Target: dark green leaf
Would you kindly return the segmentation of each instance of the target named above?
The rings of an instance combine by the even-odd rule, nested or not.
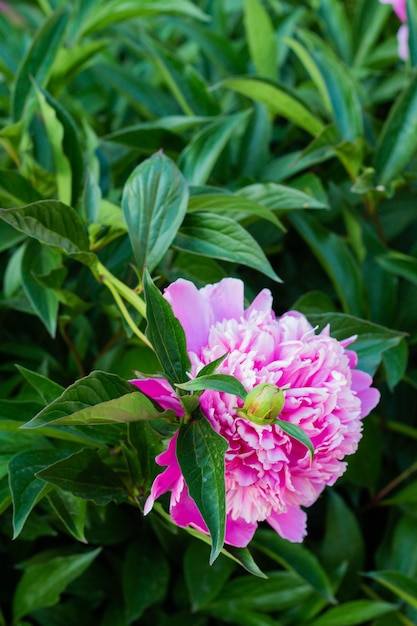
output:
[[[241,225],[227,217],[202,213],[187,215],[173,243],[174,247],[200,255],[224,260],[248,266],[261,272],[278,282],[281,282],[258,243]]]
[[[279,212],[297,209],[323,209],[328,208],[328,204],[323,203],[314,197],[297,189],[274,183],[256,183],[242,188],[237,192],[238,196],[246,199],[250,199],[273,211]]]
[[[245,197],[243,190],[239,190],[236,194],[219,194],[195,195],[190,198],[188,209],[190,211],[197,211],[214,212],[225,215],[233,216],[237,216],[237,219],[242,219],[246,217],[254,217],[266,220],[272,223],[279,228],[283,229],[282,225],[272,211],[254,198],[252,199]]]
[[[399,174],[400,174],[415,152],[416,148],[417,124],[417,73],[413,73],[407,88],[394,103],[380,134],[376,148],[374,165],[379,184],[386,185]]]
[[[128,227],[128,231],[136,262],[140,272],[146,266],[150,272],[155,268],[170,246],[186,213],[188,200],[188,189],[187,184],[182,175],[174,163],[162,153],[158,153],[140,164],[130,176],[124,188],[122,202],[122,207]]]
[[[333,607],[329,609],[321,616],[310,623],[310,626],[360,626],[382,615],[395,611],[398,608],[393,604],[372,600],[352,600],[354,601],[346,602],[337,607]]]
[[[416,0],[407,0],[405,4],[407,20],[408,44],[409,56],[410,64],[414,69],[417,65],[417,4]]]
[[[123,564],[122,578],[127,620],[131,623],[139,619],[146,608],[163,600],[167,591],[169,579],[169,567],[166,559],[162,551],[148,539],[144,538],[130,544]]]
[[[186,551],[183,559],[185,580],[190,598],[192,611],[196,612],[212,601],[217,595],[235,568],[233,561],[222,555],[210,566],[208,563],[208,547],[202,543],[198,542],[194,542],[189,545]]]
[[[382,356],[388,386],[391,392],[400,381],[401,381],[405,374],[408,362],[408,355],[409,357],[407,342],[403,338],[397,345],[384,352]]]
[[[33,79],[40,85],[44,85],[47,80],[64,36],[69,16],[69,7],[62,7],[50,16],[44,23],[33,40],[31,45],[23,59],[15,76],[11,101],[12,120],[17,121],[21,118],[28,103],[29,98],[33,95]]]
[[[310,454],[312,460],[314,456],[314,447],[309,437],[305,433],[298,425],[282,420],[278,419],[273,421],[285,432],[290,436],[298,441],[304,445],[308,449]]]
[[[271,530],[258,530],[253,541],[253,545],[286,568],[295,572],[318,593],[331,603],[336,603],[331,582],[316,556],[306,548],[301,545],[287,541]]]
[[[33,188],[28,179],[16,171],[4,169],[0,169],[0,193],[2,197],[4,195],[10,198],[10,204],[14,206],[22,204],[27,204],[41,200],[40,194]],[[8,240],[1,237],[2,242]]]
[[[74,496],[93,501],[99,505],[105,505],[112,501],[121,502],[126,498],[126,492],[123,484],[115,472],[101,460],[97,452],[91,449],[83,449],[37,472],[37,476],[43,480],[56,486],[65,491],[71,492]]]
[[[87,234],[83,224],[74,209],[58,201],[52,200],[44,200],[21,207],[8,209],[0,208],[0,218],[4,221],[20,231],[44,244],[56,247],[63,250],[68,255],[83,263],[90,265],[94,263],[96,258],[89,250],[89,244]]]
[[[43,375],[28,369],[20,365],[16,365],[16,367],[29,384],[37,391],[46,404],[55,400],[65,389],[60,385]]]
[[[37,428],[45,425],[50,422],[71,416],[73,414],[106,402],[117,399],[128,394],[137,393],[137,388],[127,381],[114,374],[96,371],[72,384],[57,398],[41,411],[24,426],[24,428]],[[86,420],[82,420],[81,423],[86,423]]]
[[[48,500],[53,510],[69,533],[77,540],[86,543],[84,534],[84,530],[86,519],[86,501],[77,497],[73,496],[70,492],[66,492],[59,489],[53,489],[48,496]]]
[[[159,359],[164,373],[171,382],[182,383],[188,379],[187,373],[191,368],[187,350],[185,333],[179,321],[175,316],[171,306],[165,299],[154,284],[147,269],[144,274],[144,291],[146,303],[147,324],[146,335],[150,341]]]
[[[61,594],[74,579],[78,578],[90,565],[102,550],[99,548],[92,551],[69,556],[57,556],[28,566],[18,584],[13,601],[13,613],[16,621],[38,609],[58,604]]]
[[[412,283],[417,285],[417,259],[413,256],[396,251],[390,251],[390,252],[381,256],[377,257],[378,263],[386,270],[391,273],[402,277]]]
[[[207,364],[200,369],[197,375],[197,378],[204,376],[210,375],[215,373],[216,369],[220,366],[228,355],[230,353],[225,353],[224,355],[213,361]]]
[[[203,391],[208,389],[235,395],[244,400],[247,395],[247,391],[240,381],[232,375],[222,374],[210,374],[206,375],[200,375],[193,379],[181,384],[177,384],[176,386],[187,391]]]
[[[213,429],[205,417],[182,426],[179,431],[177,446],[177,456],[186,485],[206,524],[212,540],[210,563],[214,562],[223,547],[225,532],[226,508],[224,474],[224,455],[227,449],[227,442],[219,435]]]

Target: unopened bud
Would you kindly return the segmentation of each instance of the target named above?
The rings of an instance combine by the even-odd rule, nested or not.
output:
[[[274,422],[283,409],[285,398],[284,390],[271,383],[261,383],[255,387],[247,394],[244,406],[237,411],[238,415],[252,421],[257,424],[269,424]]]

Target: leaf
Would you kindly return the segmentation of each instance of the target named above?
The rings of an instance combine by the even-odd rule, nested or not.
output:
[[[363,314],[363,284],[359,267],[349,249],[340,236],[326,228],[309,214],[292,213],[290,219],[292,223],[311,249],[330,278],[343,306],[345,312],[360,316]]]
[[[48,495],[48,499],[49,503],[63,525],[72,536],[80,542],[87,543],[84,534],[84,528],[86,520],[86,501],[77,497],[73,496],[70,492],[66,492],[58,489],[53,489]]]
[[[403,378],[406,372],[408,363],[408,355],[409,355],[407,343],[403,338],[397,345],[384,352],[382,356],[388,387],[392,392],[395,387]]]
[[[226,116],[222,116],[194,135],[180,156],[179,165],[189,183],[193,185],[202,185],[206,183],[216,163],[225,147],[228,143],[240,130],[244,128],[248,120],[249,111],[245,111],[237,114]]]
[[[191,197],[188,206],[188,212],[199,211],[210,212],[229,215],[233,218],[234,214],[238,216],[237,219],[242,219],[246,217],[255,217],[259,219],[263,219],[272,223],[279,228],[283,230],[285,229],[272,211],[256,200],[245,197],[240,189],[236,194],[218,194],[196,195]]]
[[[99,371],[94,371],[87,376],[78,380],[70,386],[59,396],[24,425],[25,429],[37,428],[46,425],[50,422],[69,416],[77,412],[114,399],[117,399],[126,394],[137,392],[137,388],[133,385],[115,374],[107,373]]]
[[[206,419],[202,418],[183,425],[179,430],[176,452],[179,464],[190,495],[195,502],[209,531],[212,541],[210,565],[216,560],[224,544],[226,513],[224,472],[224,457],[228,444],[221,436],[216,433]]]
[[[238,196],[246,199],[250,199],[273,211],[285,211],[297,209],[327,209],[329,206],[312,196],[297,189],[274,183],[256,183],[242,188],[237,193]]]
[[[277,282],[281,282],[258,243],[241,225],[227,217],[205,213],[197,213],[187,215],[172,245],[182,250],[205,256],[224,260],[248,266],[261,272]]]
[[[286,90],[284,86],[272,84],[255,78],[237,77],[232,77],[221,82],[219,86],[230,89],[264,104],[276,115],[279,115],[305,130],[314,136],[318,136],[324,129],[323,123],[317,118],[297,99]]]
[[[188,189],[187,184],[179,170],[171,160],[162,153],[158,153],[140,164],[130,176],[124,188],[122,200],[122,207],[128,227],[128,231],[136,262],[141,272],[146,264],[149,272],[155,268],[170,246],[186,213],[188,200]]]
[[[61,266],[61,255],[56,249],[40,245],[37,240],[32,239],[27,245],[22,259],[21,272],[21,277],[24,290],[34,310],[38,315],[52,337],[55,337],[56,331],[59,303],[55,294],[51,289],[47,289],[40,284],[37,279],[37,275],[47,275],[53,270]]]
[[[28,369],[20,365],[16,365],[16,367],[29,384],[35,389],[44,401],[46,403],[51,402],[61,395],[64,390],[62,386],[56,383],[43,375]]]
[[[146,305],[146,314],[147,320],[146,335],[150,341],[161,364],[164,373],[169,381],[176,383],[181,383],[187,380],[191,365],[188,356],[185,332],[175,315],[171,306],[153,283],[147,269],[144,274],[144,290]]]
[[[82,263],[92,265],[96,260],[95,255],[90,252],[87,234],[83,224],[74,209],[58,201],[52,200],[43,200],[21,207],[6,209],[0,207],[0,219],[9,224],[19,231],[37,240],[43,244],[59,248],[67,254]]]
[[[120,502],[126,499],[126,493],[124,485],[115,472],[101,460],[97,452],[88,448],[79,451],[37,472],[37,477],[54,485],[65,491],[71,492],[74,496],[92,501],[99,505],[105,505],[112,501]]]
[[[379,185],[386,185],[401,173],[412,157],[416,149],[417,125],[417,73],[414,72],[406,89],[395,101],[381,130],[375,152],[374,166],[376,171],[377,178]]]
[[[36,472],[56,461],[63,453],[51,448],[41,444],[40,448],[36,450],[25,450],[14,455],[8,465],[10,491],[12,496],[13,508],[13,538],[16,538],[20,533],[31,511],[36,504],[48,492],[48,486],[45,481],[35,476]]]
[[[417,65],[417,4],[416,0],[408,0],[405,5],[407,20],[408,44],[409,58],[411,66],[414,69]]]
[[[33,91],[32,78],[41,86],[45,84],[48,78],[58,50],[62,42],[69,17],[69,7],[61,7],[45,21],[33,40],[31,45],[26,54],[23,58],[15,76],[11,98],[11,113],[13,121],[15,122],[22,118],[25,110],[29,105],[30,99],[33,98]]]
[[[400,276],[413,284],[417,285],[417,260],[414,256],[408,255],[398,251],[390,251],[389,253],[381,255],[376,259],[380,266],[392,274]]]
[[[329,602],[333,604],[336,603],[331,582],[316,556],[311,552],[301,545],[287,541],[274,532],[260,529],[255,535],[252,545],[286,568],[295,572],[319,594]]]
[[[278,74],[277,59],[277,49],[274,28],[267,12],[259,0],[245,0],[244,5],[244,23],[246,35],[252,61],[255,67],[256,73],[267,78],[276,79]]]
[[[410,504],[415,505],[417,502],[417,480],[414,480],[401,489],[394,495],[390,497],[383,500],[383,505],[405,505]]]
[[[184,576],[191,604],[191,609],[194,613],[209,604],[217,595],[235,568],[233,561],[222,555],[210,566],[208,563],[208,553],[207,546],[199,542],[193,542],[188,547],[184,555],[183,561],[184,565]]]
[[[355,600],[343,603],[339,606],[330,608],[320,617],[310,622],[310,626],[360,626],[382,615],[385,615],[398,609],[394,604],[372,600]]]
[[[91,564],[100,552],[101,547],[91,551],[69,556],[58,556],[28,565],[17,586],[13,601],[13,613],[15,621],[39,609],[56,605],[59,601],[61,594],[73,580],[77,579]]]
[[[338,0],[319,0],[319,6],[318,13],[324,24],[324,28],[327,36],[327,40],[332,42],[333,46],[337,49],[338,54],[343,61],[350,65],[352,61],[353,44],[352,39],[352,24],[346,13],[344,4]]]
[[[312,325],[320,330],[330,324],[330,335],[336,339],[341,340],[358,335],[357,339],[354,342],[349,348],[354,350],[358,356],[358,369],[365,371],[372,375],[374,374],[381,361],[382,355],[385,351],[399,344],[405,335],[400,331],[392,330],[383,326],[364,320],[340,313],[330,313],[326,314],[307,314],[308,319]]]
[[[286,433],[290,436],[298,441],[302,444],[309,450],[311,459],[312,460],[314,456],[314,447],[310,439],[302,429],[298,425],[288,422],[284,420],[277,419],[272,423],[275,423]]]
[[[127,622],[131,623],[139,619],[146,608],[163,600],[167,592],[170,571],[168,563],[161,549],[152,543],[148,537],[133,542],[129,545],[123,565],[122,578]]]
[[[247,393],[246,389],[238,379],[231,375],[225,374],[208,374],[206,375],[200,375],[193,379],[181,384],[176,384],[180,389],[184,389],[188,391],[203,391],[207,389],[231,394],[245,400]]]
[[[0,186],[1,194],[10,197],[12,205],[16,205],[25,204],[41,200],[41,195],[33,188],[28,179],[18,172],[11,170],[0,168]],[[1,238],[1,241],[7,242],[9,240]]]

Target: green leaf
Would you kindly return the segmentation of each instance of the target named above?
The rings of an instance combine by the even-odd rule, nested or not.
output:
[[[26,204],[40,200],[41,200],[41,195],[33,188],[28,179],[18,172],[6,169],[0,169],[0,196],[5,195],[10,198],[10,203],[14,206],[22,204]],[[1,242],[6,242],[9,240],[2,237]]]
[[[383,505],[405,505],[409,504],[415,505],[417,502],[417,480],[414,480],[401,489],[394,495],[390,497],[383,500]]]
[[[329,206],[312,196],[297,189],[274,183],[257,183],[241,188],[237,193],[238,197],[252,200],[273,211],[285,211],[297,209],[327,209]]]
[[[57,556],[28,565],[17,586],[13,602],[13,613],[15,621],[39,609],[53,606],[58,604],[61,594],[73,580],[77,579],[91,564],[100,552],[102,548],[91,551],[69,556]]]
[[[258,243],[241,225],[227,217],[205,213],[196,213],[187,215],[173,243],[174,247],[200,255],[224,260],[248,266],[261,272],[277,282],[281,282]]]
[[[342,340],[357,335],[357,339],[352,344],[349,348],[354,350],[358,356],[358,369],[365,371],[372,375],[374,374],[381,361],[382,355],[385,351],[399,344],[404,337],[404,333],[364,320],[348,315],[340,313],[316,314],[306,314],[310,322],[314,327],[318,327],[318,331],[330,324],[330,335],[338,340]]]
[[[65,491],[71,492],[74,496],[92,501],[99,505],[105,505],[112,501],[121,502],[126,499],[126,491],[122,482],[114,471],[101,460],[97,452],[91,449],[83,449],[37,472],[37,477],[54,485]]]
[[[259,0],[245,0],[244,5],[244,24],[251,58],[255,67],[256,73],[267,78],[276,79],[278,71],[277,62],[277,49],[274,28],[267,12]]]
[[[377,262],[387,271],[395,275],[400,276],[414,284],[417,285],[417,259],[413,256],[396,251],[391,251],[388,253],[377,257]]]
[[[286,568],[295,572],[319,594],[329,602],[333,604],[336,603],[331,582],[316,556],[311,552],[301,545],[287,541],[271,530],[263,530],[258,530],[252,543],[252,545]]]
[[[403,338],[397,345],[384,352],[382,356],[388,387],[392,392],[395,387],[402,379],[406,373],[408,361],[408,355],[409,355],[407,343]]]
[[[179,321],[175,316],[172,308],[154,284],[147,269],[144,274],[144,291],[146,303],[146,310],[147,320],[146,335],[150,341],[161,364],[164,373],[169,381],[176,383],[181,383],[187,380],[191,365],[188,357],[185,333]]]
[[[180,156],[179,165],[189,183],[193,185],[202,185],[206,183],[216,163],[228,142],[241,130],[244,128],[249,118],[249,112],[246,111],[228,116],[223,116],[216,120],[194,135]]]
[[[87,544],[84,534],[84,530],[86,519],[86,501],[77,497],[73,496],[70,492],[66,492],[58,489],[53,489],[48,495],[48,501],[54,511],[68,532],[77,540]]]
[[[360,626],[382,615],[385,615],[398,609],[394,604],[372,600],[355,600],[343,603],[339,606],[330,608],[320,617],[310,622],[310,626]]]
[[[204,417],[184,425],[179,429],[176,452],[179,464],[190,495],[195,502],[209,531],[212,542],[210,561],[211,564],[216,560],[224,544],[226,513],[224,473],[224,457],[228,444],[223,438],[214,431],[210,424]]]
[[[343,306],[345,312],[360,316],[363,314],[363,287],[361,273],[358,265],[350,251],[340,236],[326,228],[309,214],[292,213],[290,219],[292,223],[311,249],[330,278]]]
[[[232,77],[221,82],[220,86],[230,89],[264,104],[276,115],[281,116],[307,131],[314,136],[318,136],[324,129],[323,123],[308,110],[302,103],[286,90],[284,86],[278,86],[255,78],[237,77]]]
[[[386,185],[401,173],[412,157],[416,149],[417,123],[417,74],[415,71],[411,76],[409,85],[394,103],[380,133],[375,153],[374,165],[379,185]]]
[[[310,454],[312,460],[314,456],[314,447],[310,439],[302,429],[298,425],[288,422],[284,420],[277,419],[272,423],[276,423],[284,432],[304,445],[308,449]]]
[[[26,294],[34,310],[40,318],[51,336],[55,338],[57,323],[59,302],[55,294],[51,289],[47,289],[38,282],[37,276],[47,275],[53,270],[61,266],[61,253],[54,248],[43,246],[33,239],[27,243],[22,259],[21,272],[22,283]]]
[[[187,391],[203,391],[207,389],[231,394],[245,400],[247,393],[246,389],[238,379],[231,375],[225,374],[209,374],[205,375],[200,375],[193,379],[181,384],[177,384],[176,386]]]
[[[40,499],[45,496],[49,488],[45,481],[35,476],[36,472],[44,468],[57,460],[63,454],[49,447],[45,449],[45,444],[37,450],[25,450],[16,454],[10,461],[8,466],[9,476],[9,482],[13,505],[13,538],[16,538],[20,533],[29,515],[33,508]]]
[[[64,390],[62,386],[56,383],[43,375],[28,369],[20,365],[16,365],[16,367],[29,384],[37,391],[46,404],[47,403],[51,402],[61,395]]]
[[[15,77],[12,91],[11,102],[11,112],[13,121],[17,121],[22,118],[25,110],[29,105],[30,99],[34,97],[32,81],[33,79],[40,85],[44,85],[47,81],[58,50],[62,42],[69,17],[69,7],[61,7],[45,21],[33,40],[31,45],[21,62]]]
[[[200,542],[193,542],[188,547],[185,553],[183,561],[184,565],[184,576],[191,603],[191,611],[196,612],[211,602],[221,590],[223,586],[235,568],[233,561],[222,555],[210,566],[208,563],[208,547]]]
[[[168,563],[161,549],[147,538],[143,538],[133,542],[129,545],[123,565],[122,578],[126,612],[126,616],[129,624],[139,619],[146,608],[163,600],[167,592],[170,571]]]
[[[352,60],[353,45],[352,38],[352,24],[346,13],[344,3],[339,0],[319,0],[319,6],[318,13],[323,22],[328,41],[331,41],[333,45],[337,50],[338,54],[343,61],[350,65]]]
[[[146,265],[150,272],[155,268],[170,246],[186,213],[188,200],[188,190],[187,183],[174,163],[162,153],[158,153],[140,164],[130,176],[124,188],[122,202],[122,207],[128,227],[128,231],[136,262],[140,272]]]
[[[409,58],[411,67],[415,68],[417,65],[417,4],[416,0],[408,0],[405,4],[407,19],[408,42]]]
[[[188,212],[199,211],[218,213],[232,217],[237,216],[237,219],[242,219],[246,217],[255,217],[258,219],[263,219],[272,223],[279,228],[283,230],[285,229],[269,207],[264,206],[263,203],[259,202],[255,199],[244,197],[241,189],[235,194],[218,194],[196,195],[191,197],[188,206]]]
[[[127,381],[114,374],[97,371],[95,371],[85,377],[80,379],[63,391],[63,393],[25,424],[23,428],[28,429],[41,427],[53,421],[70,416],[75,413],[118,398],[127,394],[137,393],[137,388]]]
[[[209,375],[214,374],[217,368],[221,365],[228,355],[227,351],[226,353],[217,359],[207,364],[201,368],[197,374],[197,378],[200,378],[201,376],[205,376]]]
[[[87,234],[83,224],[74,209],[58,201],[52,200],[43,200],[21,207],[6,209],[0,207],[0,219],[9,224],[19,231],[37,240],[43,244],[59,248],[68,255],[83,263],[90,265],[94,263],[96,259],[95,255],[89,252],[89,244]]]

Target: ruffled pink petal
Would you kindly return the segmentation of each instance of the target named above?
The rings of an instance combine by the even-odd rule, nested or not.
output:
[[[164,297],[171,305],[175,315],[183,326],[186,336],[188,350],[200,354],[200,350],[202,346],[206,345],[210,325],[212,324],[213,316],[210,306],[207,300],[191,281],[180,279],[168,286],[164,293]]]
[[[368,374],[360,370],[352,370],[352,388],[360,399],[361,403],[361,418],[365,417],[373,410],[380,400],[380,392],[375,388],[369,386],[372,384],[372,377]]]
[[[152,508],[155,500],[168,491],[172,490],[177,482],[183,477],[176,457],[176,442],[178,434],[178,430],[170,441],[166,450],[157,456],[155,460],[160,466],[167,466],[165,470],[154,479],[150,494],[146,501],[144,509],[144,515],[148,514]]]
[[[244,312],[244,289],[242,280],[231,278],[224,278],[218,283],[205,286],[200,292],[203,297],[209,304],[213,314],[213,323],[220,322],[226,319],[234,319],[239,320],[242,316]]]
[[[287,513],[279,513],[273,512],[267,519],[268,522],[276,532],[286,539],[293,542],[302,542],[302,541],[306,534],[307,515],[300,507],[289,507]]]
[[[138,387],[142,392],[154,400],[165,410],[169,409],[174,410],[177,416],[183,417],[184,413],[181,405],[173,389],[166,379],[148,378],[146,379],[135,379],[128,381]]]
[[[249,523],[241,518],[233,521],[228,515],[226,522],[225,542],[236,547],[246,547],[252,538],[257,528],[257,523]]]
[[[245,312],[245,318],[249,319],[252,312],[255,311],[266,313],[270,312],[272,309],[272,295],[269,289],[263,289],[255,298],[251,304]]]

